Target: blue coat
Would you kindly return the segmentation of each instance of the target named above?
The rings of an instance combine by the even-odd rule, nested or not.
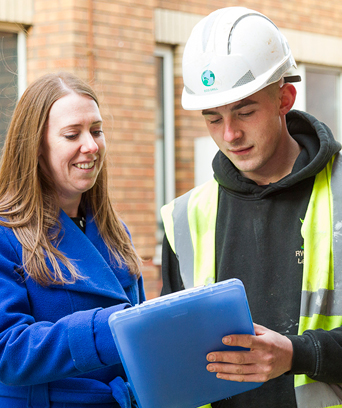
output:
[[[145,298],[142,280],[130,275],[126,266],[119,267],[111,261],[106,247],[90,214],[87,215],[86,234],[82,232],[62,210],[60,220],[62,225],[61,240],[58,247],[75,265],[78,271],[84,278],[73,284],[42,287],[30,278],[23,272],[22,248],[11,229],[0,226],[0,407],[29,407],[50,408],[50,401],[64,403],[92,404],[100,408],[102,404],[110,404],[114,407],[131,407],[130,391],[108,323],[108,319],[111,313],[142,302]],[[19,401],[12,398],[22,398],[22,404],[18,405]],[[62,270],[70,276],[66,268],[62,265]],[[21,278],[23,273],[26,279]]]

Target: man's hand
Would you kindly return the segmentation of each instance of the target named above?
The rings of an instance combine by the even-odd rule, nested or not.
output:
[[[210,352],[207,356],[207,360],[211,363],[207,365],[207,370],[211,372],[216,372],[217,378],[233,381],[244,382],[265,382],[271,379],[279,376],[291,369],[293,352],[292,342],[286,337],[278,333],[256,324],[254,324],[256,336],[248,335],[231,335],[227,336],[222,339],[223,343],[230,346],[238,346],[251,349],[248,351],[232,351]]]

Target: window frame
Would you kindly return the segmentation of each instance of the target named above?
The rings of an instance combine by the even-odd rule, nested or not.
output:
[[[174,103],[174,81],[173,58],[173,52],[171,47],[158,45],[155,50],[154,55],[163,58],[163,66],[164,70],[163,85],[164,95],[163,99],[164,103],[164,136],[165,178],[165,182],[166,186],[165,191],[165,199],[167,203],[175,198],[175,132]]]
[[[19,24],[5,23],[0,23],[0,31],[15,33],[17,34],[17,54],[18,62],[17,60],[18,66],[17,77],[18,83],[17,81],[18,87],[18,101],[27,87],[27,35],[26,31],[23,26]]]
[[[154,262],[156,264],[161,264],[161,240],[160,235],[163,234],[159,226],[161,222],[160,207],[165,204],[171,201],[175,198],[175,125],[174,102],[174,62],[173,47],[164,45],[157,45],[154,54],[155,57],[161,57],[163,62],[163,78],[162,82],[163,92],[163,116],[164,120],[163,127],[163,161],[158,155],[159,148],[156,141],[155,166],[155,181],[157,232],[157,239],[158,243],[156,247]],[[163,178],[159,177],[161,166],[163,166]],[[160,186],[162,182],[164,185]]]
[[[337,134],[334,134],[334,136],[338,141],[342,142],[342,74],[342,69],[336,68],[336,67],[316,65],[312,64],[300,63],[297,68],[297,70],[292,72],[293,74],[297,74],[301,76],[301,82],[296,83],[294,84],[297,90],[297,95],[295,103],[292,109],[297,109],[302,111],[306,111],[307,104],[306,101],[306,74],[307,70],[309,70],[324,73],[329,72],[333,72],[338,74],[338,85],[337,94],[338,112],[341,112],[341,114],[337,116]]]

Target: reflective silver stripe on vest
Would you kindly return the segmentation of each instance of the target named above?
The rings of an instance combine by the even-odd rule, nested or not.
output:
[[[311,317],[315,314],[319,314],[327,316],[340,316],[342,313],[342,288],[336,288],[336,278],[335,280],[335,290],[320,289],[316,292],[302,291],[301,302],[301,310],[300,312],[301,316]]]
[[[181,277],[185,288],[186,289],[194,287],[194,251],[191,236],[187,210],[188,204],[192,190],[184,195],[176,199],[172,215],[174,223],[174,238],[176,255],[178,259],[179,263]]]
[[[334,287],[336,296],[334,298],[334,304],[332,305],[333,311],[333,315],[342,315],[342,155],[340,151],[336,156],[335,160],[333,164],[332,173],[331,184],[333,196],[333,245],[334,267]]]
[[[336,384],[330,384],[318,382],[313,383],[309,383],[302,386],[296,388],[296,398],[298,407],[308,408],[323,407],[327,407],[340,406],[342,398],[342,389],[340,385]],[[324,405],[321,405],[321,400],[317,400],[318,395],[324,396]],[[319,403],[320,405],[316,405]]]
[[[331,186],[333,198],[333,243],[334,265],[334,290],[320,289],[316,292],[304,291],[302,293],[301,310],[300,312],[301,316],[311,317],[315,314],[322,314],[328,316],[338,316],[342,315],[342,157],[341,153],[338,153],[333,163],[331,179]]]

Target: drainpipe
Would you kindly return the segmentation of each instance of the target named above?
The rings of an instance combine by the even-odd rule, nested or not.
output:
[[[95,72],[94,47],[93,34],[93,0],[88,0],[88,22],[89,20],[88,29],[88,53],[87,51],[88,59],[88,76],[89,82],[94,82]]]

